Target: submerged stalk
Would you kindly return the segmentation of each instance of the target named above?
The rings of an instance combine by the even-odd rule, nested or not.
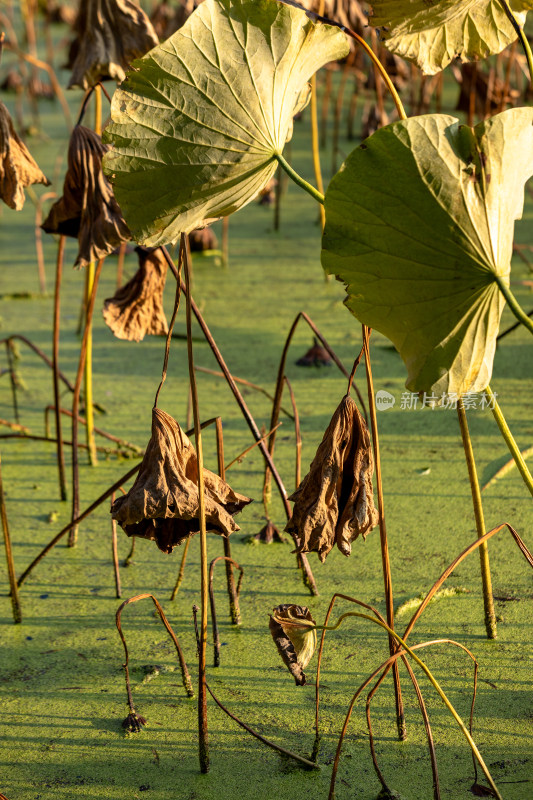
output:
[[[482,503],[480,490],[472,445],[469,432],[466,414],[462,398],[458,398],[457,410],[463,445],[468,470],[478,538],[482,538],[486,533]],[[482,543],[479,548],[485,616],[485,625],[488,639],[497,639],[497,629],[490,568],[488,548],[487,543]]]

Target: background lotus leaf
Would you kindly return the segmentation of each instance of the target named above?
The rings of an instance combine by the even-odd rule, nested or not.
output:
[[[501,52],[511,42],[518,37],[498,0],[398,0],[371,0],[373,14],[370,19],[372,25],[382,29],[382,39],[389,50],[415,63],[427,74],[434,74],[443,69],[458,55],[463,61],[476,60]],[[527,12],[533,9],[533,0],[507,0],[520,25],[524,24]]]
[[[348,55],[347,37],[338,29],[310,21],[304,11],[269,0],[205,0],[175,35],[138,61],[112,100],[112,121],[105,138],[114,146],[105,161],[105,169],[112,180],[118,200],[137,241],[154,246],[176,241],[181,232],[189,232],[213,218],[228,215],[250,201],[274,174],[277,166],[275,154],[281,152],[292,131],[292,118],[306,100],[308,78],[325,63]]]
[[[490,380],[498,327],[504,303],[497,281],[509,285],[514,223],[522,214],[524,185],[533,172],[533,108],[508,109],[471,129],[449,115],[428,115],[411,118],[382,128],[353,151],[339,173],[333,178],[326,194],[326,226],[323,239],[322,263],[326,271],[334,274],[347,285],[346,305],[360,321],[386,335],[398,349],[408,369],[407,388],[413,391],[458,394],[483,390]]]

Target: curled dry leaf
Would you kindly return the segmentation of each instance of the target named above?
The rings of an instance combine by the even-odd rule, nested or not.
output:
[[[171,553],[174,547],[199,531],[199,512],[197,478],[198,474],[197,456],[193,446],[176,421],[164,411],[154,407],[152,411],[152,434],[137,479],[128,493],[115,501],[111,509],[112,516],[121,526],[128,536],[134,535],[153,540],[164,553]],[[204,468],[206,530],[226,536],[239,529],[232,516],[252,501],[249,498],[234,492],[228,484],[218,476]]]
[[[292,517],[284,530],[293,535],[299,553],[317,551],[322,563],[335,544],[346,557],[351,554],[351,544],[360,534],[364,536],[377,525],[379,517],[378,512],[374,505],[372,483],[373,459],[369,432],[365,422],[352,398],[347,394],[337,408],[326,431],[307,475],[298,488],[289,498],[295,503]]]
[[[102,157],[109,148],[96,133],[85,127],[76,125],[71,135],[68,153],[68,167],[64,182],[63,195],[52,207],[48,216],[41,227],[48,233],[56,233],[78,238],[79,248],[76,265],[85,266],[92,261],[96,261],[110,254],[122,243],[130,239],[131,235],[113,193],[112,187],[102,172]]]
[[[50,183],[35,162],[26,146],[20,139],[15,131],[11,117],[5,105],[0,101],[0,197],[9,207],[15,210],[21,210],[25,199],[24,188],[30,185],[39,183],[47,185]]]
[[[189,233],[189,243],[191,252],[204,252],[210,250],[216,250],[218,247],[218,240],[213,230],[209,227],[197,229]]]
[[[134,59],[142,56],[160,42],[149,19],[142,9],[129,0],[81,0],[79,12],[75,23],[76,39],[71,43],[68,67],[72,69],[72,73],[68,88],[79,86],[84,89],[91,88],[103,79],[110,78],[120,82],[124,80],[126,70]]]
[[[274,608],[269,623],[269,629],[283,661],[293,676],[297,685],[303,685],[307,682],[304,670],[314,654],[317,645],[316,624],[308,608],[292,604],[285,604]]]
[[[132,341],[141,341],[145,335],[166,335],[168,331],[168,324],[163,308],[162,300],[168,265],[160,248],[151,249],[139,246],[135,248],[139,258],[139,268],[131,280],[117,290],[114,296],[104,301],[103,314],[105,322],[117,338]]]

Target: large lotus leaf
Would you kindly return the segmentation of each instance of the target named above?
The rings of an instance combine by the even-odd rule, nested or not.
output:
[[[339,173],[332,179],[325,198],[326,220],[322,256],[323,267],[347,285],[346,305],[359,320],[385,334],[396,346],[408,369],[407,387],[413,391],[458,394],[483,390],[490,379],[499,322],[504,303],[496,280],[509,284],[514,222],[522,215],[524,183],[533,173],[533,108],[519,108],[502,112],[472,129],[448,115],[427,115],[396,122],[380,130],[353,151]]]
[[[508,44],[516,39],[516,33],[499,0],[371,0],[373,14],[370,19],[372,25],[382,29],[382,39],[391,51],[417,64],[427,74],[434,74],[443,69],[458,55],[463,61],[477,60],[502,51]],[[520,25],[524,24],[527,12],[533,9],[533,0],[507,0]]]
[[[136,240],[154,246],[176,241],[181,232],[189,232],[213,218],[230,214],[251,200],[272,177],[277,165],[275,158],[291,135],[293,115],[301,109],[310,76],[325,63],[345,56],[350,51],[346,36],[339,29],[311,21],[302,10],[270,0],[205,0],[175,35],[133,64],[134,68],[114,96],[111,113],[113,122],[106,131],[106,140],[114,146],[105,161],[105,169],[113,183],[117,198]]]

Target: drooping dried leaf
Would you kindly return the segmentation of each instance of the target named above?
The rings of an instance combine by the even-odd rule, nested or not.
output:
[[[327,429],[306,477],[289,499],[294,501],[293,515],[284,530],[293,535],[299,553],[317,551],[322,563],[335,544],[346,557],[351,554],[351,543],[360,535],[364,536],[377,525],[379,516],[374,504],[372,484],[373,458],[369,433],[365,422],[352,398],[347,394],[337,408]]]
[[[179,0],[174,5],[164,0],[155,7],[150,18],[155,31],[161,42],[164,41],[183,26],[190,15],[203,0]]]
[[[307,682],[304,670],[314,654],[317,642],[315,622],[308,608],[292,604],[283,604],[273,609],[269,622],[269,629],[283,661],[293,676],[297,685],[303,685]]]
[[[273,543],[285,543],[286,539],[281,534],[278,529],[271,520],[268,520],[267,524],[261,528],[261,529],[257,534],[250,536],[250,541],[254,543],[270,544]]]
[[[166,335],[168,331],[168,324],[163,308],[162,300],[168,265],[160,248],[151,249],[139,246],[135,249],[139,257],[139,268],[131,280],[117,290],[114,296],[105,300],[103,310],[104,320],[117,338],[132,341],[141,341],[145,335]]]
[[[297,366],[313,366],[317,367],[324,366],[331,366],[332,360],[327,350],[320,344],[316,338],[314,338],[314,344],[306,353],[295,362]]]
[[[102,157],[109,147],[103,144],[100,137],[90,129],[77,124],[71,134],[68,153],[68,167],[64,182],[63,195],[52,207],[48,216],[41,227],[48,233],[56,233],[78,238],[79,248],[76,265],[85,266],[92,261],[96,261],[110,254],[122,243],[130,239],[131,235],[114,196],[112,188],[102,171]]]
[[[76,38],[70,46],[68,67],[72,69],[72,73],[68,88],[76,86],[86,89],[93,87],[100,81],[109,78],[120,82],[124,80],[126,70],[134,59],[142,56],[160,42],[147,15],[134,3],[129,0],[81,0],[78,16],[75,24]]]
[[[11,117],[5,105],[0,101],[0,197],[9,207],[15,210],[21,210],[25,200],[24,188],[30,185],[39,183],[47,185],[50,183],[37,165],[26,146],[20,139],[15,131]]]
[[[199,531],[199,514],[197,481],[198,471],[197,457],[193,445],[174,419],[160,408],[153,408],[152,413],[152,434],[137,479],[127,495],[117,498],[111,509],[112,517],[119,523],[129,537],[133,535],[154,540],[161,551],[170,554],[174,547]],[[234,492],[228,484],[218,476],[204,468],[206,526],[207,530],[226,536],[239,529],[232,516],[252,501],[249,498]]]
[[[209,227],[197,229],[189,233],[189,243],[191,252],[203,252],[209,250],[216,250],[218,247],[218,240],[213,230]]]

